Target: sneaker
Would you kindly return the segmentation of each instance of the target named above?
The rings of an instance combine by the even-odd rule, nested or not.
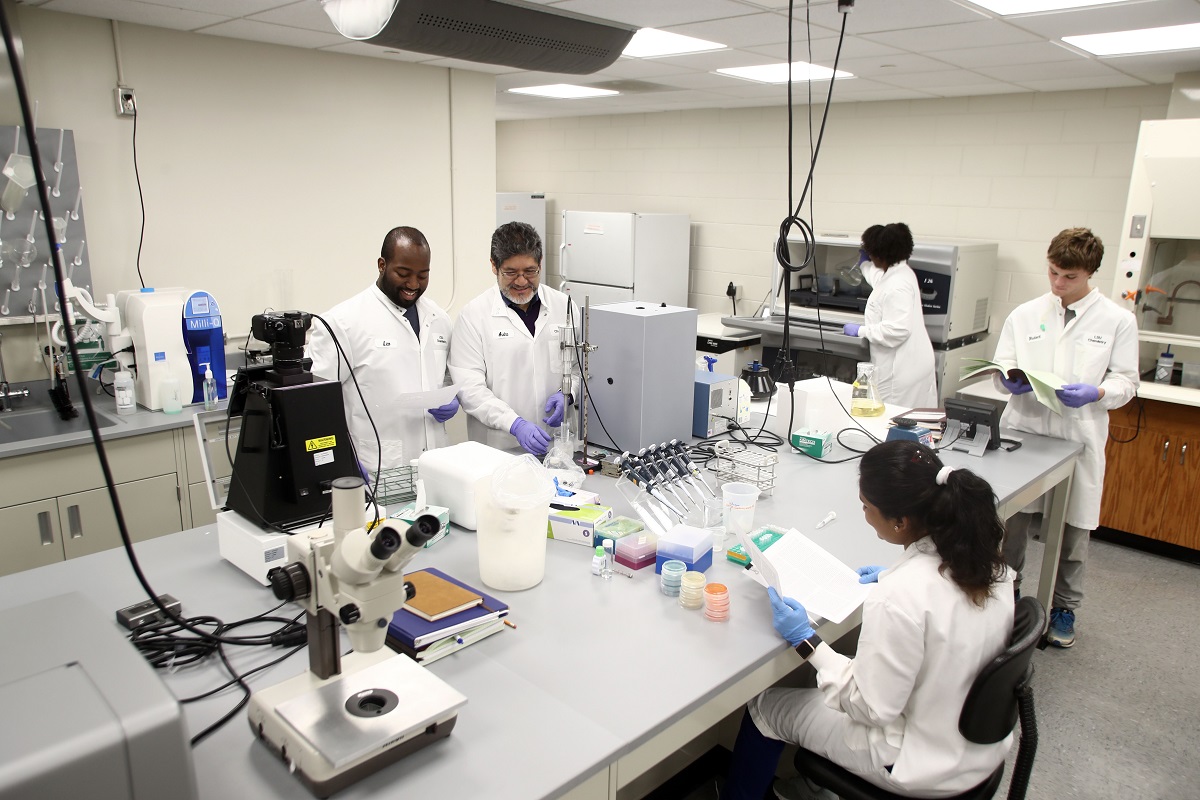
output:
[[[1075,616],[1072,610],[1064,608],[1053,608],[1051,612],[1050,625],[1046,637],[1048,643],[1054,646],[1064,648],[1071,647],[1075,640],[1075,632],[1074,628]]]
[[[813,783],[804,776],[798,776],[785,780],[776,780],[772,786],[775,796],[781,800],[839,800],[838,796],[828,790]]]

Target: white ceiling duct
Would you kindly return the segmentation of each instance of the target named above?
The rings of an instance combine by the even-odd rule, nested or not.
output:
[[[322,5],[341,35],[379,46],[477,62],[510,66],[519,69],[574,74],[591,74],[614,63],[635,33],[635,28],[516,0],[322,0]]]

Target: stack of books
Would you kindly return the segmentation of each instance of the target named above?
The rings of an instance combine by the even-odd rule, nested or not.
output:
[[[405,575],[416,589],[416,594],[402,609],[396,612],[389,626],[386,643],[395,651],[406,655],[421,663],[429,663],[512,626],[505,620],[510,607],[497,599],[434,568],[428,568]]]

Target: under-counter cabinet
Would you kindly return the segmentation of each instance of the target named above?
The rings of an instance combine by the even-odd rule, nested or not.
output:
[[[1135,399],[1120,409],[1110,412],[1110,434],[1106,449],[1106,471],[1101,517],[1101,526],[1193,549],[1200,550],[1200,408],[1161,401]],[[1143,404],[1139,421],[1139,403]]]
[[[0,483],[0,575],[7,574],[122,545],[96,452],[90,444],[3,459],[0,463],[4,476]],[[134,542],[182,530],[182,521],[174,431],[163,432],[105,441],[105,447],[127,527]]]

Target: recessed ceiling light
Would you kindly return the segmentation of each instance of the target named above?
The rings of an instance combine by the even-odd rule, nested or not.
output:
[[[788,64],[779,63],[750,67],[716,69],[717,73],[733,77],[762,83],[779,84],[788,82]],[[833,69],[803,62],[792,62],[790,73],[792,82],[825,81],[835,77]],[[844,79],[856,77],[851,73],[839,70],[835,73],[837,79]]]
[[[508,92],[536,96],[560,99],[587,98],[618,95],[617,91],[567,84],[554,84],[549,85],[509,89]]]
[[[650,28],[642,28],[635,33],[622,55],[639,58],[650,58],[725,49],[726,45],[705,40]]]
[[[1098,56],[1109,56],[1200,49],[1200,23],[1107,33],[1061,37],[1062,41]]]
[[[1072,9],[1082,7],[1107,5],[1122,2],[1128,2],[1128,0],[969,0],[974,4],[1001,15],[1025,14]]]

